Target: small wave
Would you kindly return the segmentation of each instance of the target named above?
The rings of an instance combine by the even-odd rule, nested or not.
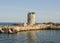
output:
[[[45,42],[40,42],[43,43],[56,43],[53,41],[43,41]]]

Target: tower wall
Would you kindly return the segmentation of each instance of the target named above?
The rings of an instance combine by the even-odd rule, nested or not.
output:
[[[28,24],[31,25],[35,24],[35,12],[29,12],[28,15]]]

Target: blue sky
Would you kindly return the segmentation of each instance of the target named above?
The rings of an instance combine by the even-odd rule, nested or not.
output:
[[[41,22],[39,23],[44,22],[60,22],[60,18],[59,20],[60,16],[60,0],[0,0],[0,22],[25,22],[23,23],[27,22],[27,13],[32,11],[36,13],[36,22]]]

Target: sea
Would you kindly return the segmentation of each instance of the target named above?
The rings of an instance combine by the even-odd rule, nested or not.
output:
[[[0,34],[0,43],[60,43],[60,30],[38,30],[34,31],[29,31],[19,32],[15,34],[3,34],[5,33]],[[5,24],[3,23],[3,25],[7,25]],[[8,24],[9,24],[9,23],[8,22]]]
[[[24,23],[20,23],[10,22],[0,22],[0,26],[6,26],[7,25],[9,26],[20,25]]]

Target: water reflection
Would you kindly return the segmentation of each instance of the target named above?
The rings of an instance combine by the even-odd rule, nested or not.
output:
[[[53,30],[42,30],[38,31],[32,31],[22,32],[15,34],[0,34],[0,43],[60,43],[60,29],[59,31]]]
[[[36,32],[32,31],[28,31],[30,32],[27,32],[27,40],[28,38],[27,43],[36,43]]]

